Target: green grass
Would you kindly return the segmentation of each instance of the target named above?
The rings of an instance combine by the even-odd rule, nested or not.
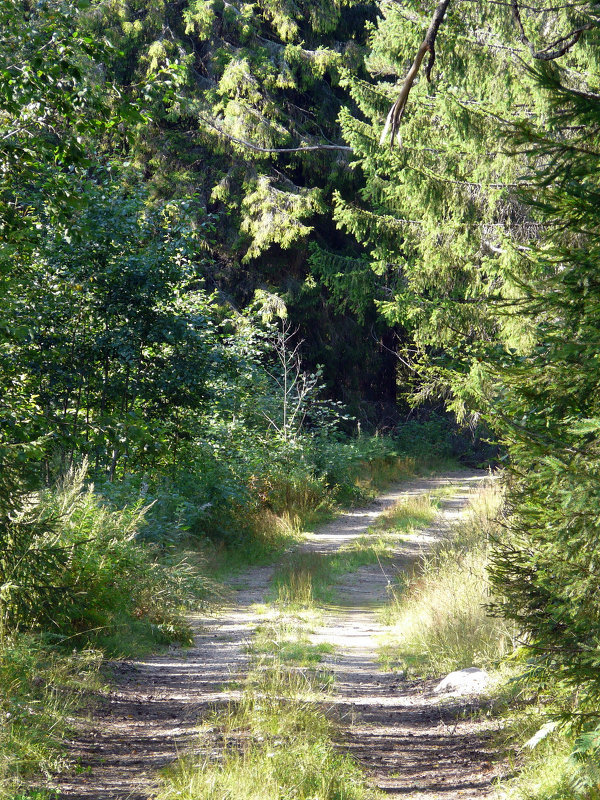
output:
[[[229,547],[213,545],[209,552],[211,574],[218,580],[225,580],[250,566],[273,564],[287,551],[303,540],[306,533],[335,518],[345,509],[372,500],[380,491],[394,482],[413,477],[420,467],[414,458],[394,455],[382,455],[347,465],[346,472],[347,485],[337,484],[329,488],[323,482],[313,481],[300,486],[293,481],[280,485],[272,479],[272,491],[279,499],[276,505],[277,509],[259,508],[249,513],[246,522],[248,530],[242,546]]]
[[[257,656],[273,656],[281,664],[285,666],[313,667],[320,663],[325,655],[331,654],[334,650],[333,646],[326,643],[313,644],[310,640],[309,631],[310,627],[301,619],[295,616],[283,615],[276,615],[274,618],[260,625],[256,631],[251,647],[252,652]]]
[[[391,442],[379,446],[381,454],[355,458],[344,464],[343,476],[339,475],[329,483],[305,475],[302,481],[271,476],[269,480],[269,497],[274,507],[260,507],[246,513],[244,520],[245,532],[243,542],[232,546],[213,544],[209,549],[210,573],[218,580],[225,580],[250,566],[273,564],[286,552],[304,539],[304,534],[333,519],[345,508],[351,508],[374,499],[382,490],[396,482],[442,470],[460,468],[454,460],[429,456],[425,459],[384,451],[392,446]],[[396,532],[409,532],[413,528],[428,524],[436,513],[430,509],[446,491],[445,487],[433,492],[425,498],[419,497],[404,502],[398,512],[397,528],[393,517],[389,517],[389,527]],[[374,561],[390,552],[389,541],[383,548],[381,541],[378,548],[373,544],[373,553],[369,556],[355,557],[353,561],[342,559],[339,567],[333,566],[339,575]],[[370,550],[364,542],[353,546],[354,550]]]
[[[386,668],[400,668],[416,674],[435,676],[469,666],[489,667],[511,651],[514,632],[511,626],[502,620],[489,615],[485,609],[491,595],[486,570],[489,555],[488,548],[489,537],[498,532],[498,524],[495,520],[501,501],[499,489],[490,487],[473,501],[469,512],[447,537],[429,554],[424,558],[412,576],[399,575],[393,599],[383,616],[390,629],[380,651],[380,658]]]
[[[600,800],[600,769],[597,762],[577,763],[571,756],[574,738],[564,731],[555,731],[550,734],[531,751],[521,751],[515,761],[516,773],[513,777],[500,781],[496,787],[495,797],[499,800]],[[538,719],[537,728],[541,725]]]
[[[443,492],[437,490],[410,498],[400,500],[380,515],[373,527],[377,530],[383,530],[388,532],[410,534],[416,529],[422,528],[432,523],[439,509],[439,500],[446,494],[446,487],[443,487]],[[453,494],[454,490],[448,493]]]
[[[175,766],[165,771],[162,790],[156,800],[323,800],[374,800],[381,795],[369,788],[359,767],[334,746],[336,723],[323,711],[333,682],[331,672],[319,668],[319,660],[332,649],[325,645],[312,645],[309,638],[307,616],[276,612],[258,630],[252,646],[253,664],[242,694],[241,700],[209,718],[200,735],[200,745],[203,755],[180,759]],[[215,730],[219,744],[215,753]]]
[[[319,727],[305,715],[300,723],[296,712],[288,709],[282,713],[280,738],[268,736],[259,745],[231,747],[225,751],[217,763],[209,758],[183,760],[170,772],[168,781],[158,796],[158,800],[272,800],[363,800],[375,797],[374,792],[365,786],[362,774],[356,765],[334,748],[328,735],[319,733]]]
[[[353,467],[352,472],[355,486],[363,492],[363,496],[358,495],[357,500],[366,499],[374,496],[394,482],[414,476],[422,466],[415,457],[400,455],[382,455],[366,460],[361,460]]]
[[[206,551],[210,573],[218,581],[224,581],[236,575],[251,566],[267,565],[275,563],[285,552],[303,540],[304,522],[298,515],[277,514],[265,508],[250,513],[248,523],[251,529],[244,541],[236,546],[227,547],[213,543],[208,545]]]
[[[11,795],[10,800],[59,800],[59,794],[54,791],[41,789],[43,790],[32,790],[26,793],[20,793]]]
[[[571,714],[578,701],[571,691],[558,682],[547,687],[542,694],[527,678],[529,654],[523,648],[500,667],[486,705],[486,713],[495,716],[502,724],[496,736],[496,745],[500,754],[504,756],[511,768],[508,776],[497,783],[493,800],[600,800],[600,765],[597,756],[576,759],[572,757],[578,736],[574,729],[556,724],[557,720]],[[548,731],[532,748],[527,744],[550,720],[555,720],[556,728]]]
[[[330,672],[320,667],[321,660],[334,650],[329,644],[312,642],[310,634],[318,615],[318,603],[329,597],[332,583],[346,573],[390,555],[402,536],[432,521],[437,508],[430,498],[418,498],[390,509],[366,535],[339,552],[329,555],[314,553],[290,553],[276,571],[273,583],[272,604],[263,609],[265,620],[259,625],[250,648],[253,665],[239,703],[232,705],[208,719],[203,747],[207,755],[184,759],[166,773],[159,800],[183,799],[240,800],[366,800],[380,795],[368,788],[360,768],[334,748],[335,723],[322,711],[333,680]],[[219,731],[222,743],[218,756],[214,755],[214,729]]]
[[[291,608],[310,608],[318,602],[332,602],[335,596],[335,584],[343,575],[354,572],[361,567],[377,563],[392,557],[399,543],[406,537],[430,524],[436,516],[439,504],[437,498],[429,494],[400,501],[383,513],[365,533],[332,554],[323,554],[307,552],[289,554],[276,569],[273,580],[273,597],[280,606]]]
[[[68,763],[64,753],[63,740],[70,727],[72,716],[84,702],[89,704],[91,697],[103,687],[98,672],[102,655],[97,651],[55,652],[50,641],[34,635],[21,635],[3,639],[0,650],[0,800],[16,800],[19,796],[35,798],[36,794],[28,794],[24,787],[32,776],[59,772],[67,767]],[[45,797],[44,793],[38,792],[36,797]]]

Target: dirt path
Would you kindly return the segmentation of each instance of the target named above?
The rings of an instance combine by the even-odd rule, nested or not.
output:
[[[243,677],[247,666],[246,645],[259,619],[251,607],[267,593],[273,567],[253,568],[237,579],[235,602],[215,618],[194,617],[195,646],[142,661],[114,663],[114,687],[105,701],[70,747],[81,765],[78,774],[59,779],[60,797],[72,800],[112,799],[148,800],[156,784],[155,771],[189,747],[199,720],[208,711],[236,697],[237,691],[230,686]],[[367,768],[375,783],[393,796],[427,798],[484,797],[492,774],[485,748],[485,737],[468,723],[455,719],[465,704],[442,706],[428,684],[413,685],[379,671],[376,662],[376,635],[382,630],[375,616],[375,607],[386,601],[387,576],[377,566],[360,569],[339,586],[341,605],[326,612],[324,628],[316,637],[336,644],[336,656],[328,665],[336,674],[336,701],[348,726],[342,744]],[[407,566],[443,531],[444,524],[461,512],[468,499],[468,493],[481,482],[485,473],[461,472],[396,485],[366,508],[349,511],[313,534],[299,548],[304,551],[328,553],[364,533],[381,512],[401,498],[417,495],[447,484],[456,485],[457,493],[443,502],[440,520],[398,551],[395,560],[400,567]]]
[[[474,723],[468,719],[468,711],[476,699],[441,698],[432,691],[439,681],[410,681],[396,674],[382,672],[377,662],[378,637],[385,632],[385,627],[378,619],[377,610],[384,605],[388,596],[388,581],[397,571],[410,571],[416,561],[460,515],[469,501],[472,492],[485,476],[479,472],[435,480],[432,488],[450,482],[457,491],[441,502],[439,515],[432,526],[422,531],[400,546],[391,563],[360,568],[337,585],[338,606],[327,611],[323,627],[313,639],[315,643],[326,641],[335,646],[335,656],[324,664],[335,673],[335,700],[343,725],[340,745],[365,767],[375,785],[390,796],[414,800],[453,800],[457,798],[484,798],[492,792],[491,781],[498,775],[498,768],[493,765],[489,730],[493,723]]]

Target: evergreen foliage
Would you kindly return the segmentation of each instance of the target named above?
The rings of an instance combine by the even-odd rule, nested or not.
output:
[[[508,538],[495,547],[493,577],[499,597],[497,611],[516,621],[532,658],[532,675],[544,681],[563,680],[578,691],[578,713],[587,726],[597,713],[600,684],[598,632],[600,600],[596,564],[598,548],[598,368],[597,269],[598,221],[598,30],[587,7],[538,4],[523,14],[521,32],[509,4],[451,4],[437,40],[437,59],[431,86],[422,78],[413,86],[400,130],[402,143],[381,147],[379,138],[387,112],[399,91],[393,79],[403,79],[423,38],[435,4],[405,4],[387,7],[372,35],[368,67],[379,79],[370,83],[348,75],[347,83],[361,114],[342,111],[342,125],[366,179],[361,196],[351,203],[338,196],[335,214],[339,224],[367,246],[377,282],[377,304],[391,323],[403,325],[409,337],[404,353],[415,369],[414,399],[444,394],[450,407],[463,415],[483,416],[507,451],[510,474]],[[540,60],[534,69],[526,61],[552,51],[552,42],[566,43],[577,29],[585,29],[561,55],[560,67]]]
[[[348,171],[346,148],[340,140],[336,118],[344,98],[339,86],[342,69],[359,69],[363,56],[364,20],[374,13],[374,4],[330,0],[317,4],[297,4],[268,0],[259,4],[240,2],[229,4],[197,0],[177,6],[148,0],[135,4],[122,0],[93,4],[83,23],[83,29],[110,35],[116,48],[109,69],[132,95],[142,95],[153,125],[139,125],[132,157],[145,169],[157,194],[164,196],[180,195],[198,188],[203,206],[219,214],[221,229],[220,245],[226,245],[247,263],[274,244],[284,249],[308,235],[315,213],[322,213],[326,189]]]
[[[352,196],[359,184],[350,164],[350,148],[342,141],[337,117],[348,96],[341,83],[344,72],[364,73],[365,21],[376,17],[376,1],[332,0],[315,4],[188,2],[179,5],[121,0],[108,3],[94,1],[78,21],[82,31],[94,37],[109,37],[114,49],[103,60],[103,69],[144,111],[145,119],[127,123],[128,146],[112,134],[102,148],[118,143],[119,156],[138,167],[153,199],[195,198],[195,214],[212,216],[216,224],[209,250],[213,257],[202,264],[205,281],[238,309],[251,302],[256,289],[274,291],[286,299],[291,319],[308,332],[304,356],[313,370],[322,363],[329,393],[351,405],[370,430],[386,418],[394,420],[396,359],[388,349],[392,339],[376,316],[371,299],[336,310],[328,300],[333,287],[319,284],[308,275],[307,240],[311,235],[326,253],[356,258],[361,254],[352,238],[335,232],[329,215],[333,187]],[[352,357],[357,339],[361,341],[360,369]]]
[[[527,342],[527,330],[515,316],[500,318],[491,311],[486,299],[501,294],[509,299],[519,291],[512,274],[519,269],[505,245],[507,238],[517,246],[536,236],[541,223],[519,198],[518,187],[527,157],[512,153],[498,140],[505,121],[546,115],[547,100],[521,62],[528,50],[520,43],[508,4],[451,6],[437,40],[437,56],[432,85],[421,76],[413,87],[401,129],[402,145],[380,146],[379,141],[385,117],[421,42],[435,4],[405,3],[385,7],[377,27],[372,29],[367,66],[378,78],[370,83],[349,75],[346,82],[361,114],[344,109],[341,116],[342,127],[366,179],[359,196],[350,202],[338,194],[335,212],[337,223],[366,245],[376,278],[378,306],[386,317],[410,333],[406,357],[418,364],[420,352],[452,353],[454,369],[461,360],[463,372],[476,371],[481,351],[491,341]],[[571,8],[528,16],[530,34],[542,40],[556,31],[570,30],[582,12]],[[570,68],[597,69],[598,53],[591,35],[566,57]],[[430,372],[432,388],[438,383]]]
[[[549,113],[542,125],[536,121],[519,124],[513,146],[527,150],[535,170],[528,179],[532,185],[525,196],[545,223],[545,233],[535,247],[519,254],[523,262],[520,303],[510,311],[528,320],[534,333],[534,344],[525,355],[507,351],[490,362],[488,376],[494,388],[485,410],[506,447],[513,466],[511,537],[496,549],[493,576],[503,600],[502,612],[517,621],[544,680],[563,679],[580,691],[580,711],[597,711],[600,694],[600,583],[597,570],[598,548],[599,407],[600,389],[598,368],[599,334],[600,180],[600,104],[596,82],[583,85],[566,70],[548,67],[536,69],[535,78],[548,97]]]

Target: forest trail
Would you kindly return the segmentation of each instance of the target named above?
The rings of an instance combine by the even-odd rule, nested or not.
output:
[[[499,775],[499,767],[493,763],[494,753],[489,733],[493,723],[472,722],[468,712],[478,707],[477,698],[440,696],[432,691],[440,680],[410,680],[400,674],[382,671],[377,661],[378,638],[387,631],[377,612],[387,603],[389,583],[398,572],[410,572],[416,562],[460,516],[485,478],[485,473],[472,472],[445,476],[431,480],[427,492],[446,484],[455,489],[450,496],[441,500],[439,513],[432,524],[401,543],[393,558],[381,564],[366,566],[346,575],[335,587],[337,606],[326,613],[323,627],[313,639],[315,643],[323,641],[335,645],[335,656],[322,664],[335,674],[334,703],[343,722],[341,744],[363,767],[375,785],[388,796],[414,800],[476,800],[492,793],[492,781]],[[403,493],[408,496],[422,492],[422,484],[416,483]]]
[[[334,644],[335,655],[327,656],[323,665],[335,673],[334,701],[342,719],[340,746],[362,763],[373,783],[390,796],[423,800],[486,797],[495,771],[490,762],[485,726],[461,718],[469,703],[463,699],[445,702],[431,692],[435,682],[406,680],[380,670],[377,664],[377,636],[384,630],[375,613],[386,602],[388,581],[397,569],[408,569],[467,506],[470,494],[487,476],[483,471],[459,471],[397,484],[365,508],[350,510],[310,535],[297,549],[301,552],[330,553],[365,533],[381,513],[398,501],[449,485],[454,491],[441,501],[436,522],[400,545],[393,558],[382,565],[364,567],[346,576],[336,588],[337,604],[325,610],[322,627],[313,635],[314,641]],[[274,567],[259,567],[247,570],[232,583],[236,597],[219,615],[194,617],[195,646],[138,661],[113,663],[113,688],[70,746],[80,765],[75,775],[57,777],[58,797],[73,800],[148,800],[156,786],[156,771],[190,748],[199,722],[209,712],[240,696],[236,687],[245,676],[249,660],[247,645],[261,617],[254,605],[265,601]]]

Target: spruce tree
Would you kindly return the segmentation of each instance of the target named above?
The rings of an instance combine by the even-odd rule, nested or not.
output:
[[[545,119],[548,101],[532,75],[523,68],[523,59],[531,59],[529,46],[523,41],[509,4],[450,4],[437,36],[435,65],[429,83],[422,69],[412,87],[399,132],[401,142],[379,144],[385,121],[426,33],[436,4],[412,2],[386,6],[376,28],[372,28],[367,66],[373,77],[369,82],[349,75],[346,82],[360,113],[345,109],[340,116],[344,134],[364,175],[364,188],[352,201],[337,193],[335,213],[338,225],[351,233],[364,245],[372,268],[377,305],[390,322],[403,327],[410,335],[406,355],[418,369],[422,356],[427,356],[429,368],[427,386],[420,371],[418,387],[422,395],[441,389],[451,392],[456,410],[464,409],[471,393],[479,391],[480,362],[498,341],[528,348],[530,328],[515,315],[498,315],[490,309],[489,299],[501,295],[507,302],[519,294],[520,264],[507,242],[518,248],[537,236],[545,223],[520,198],[519,189],[528,161],[526,153],[514,154],[500,139],[505,125],[524,118]],[[523,21],[528,39],[540,47],[581,23],[581,14],[576,8],[528,14]],[[594,74],[598,71],[597,31],[589,31],[562,59],[566,67]],[[364,261],[345,271],[347,293],[364,272]]]
[[[342,112],[343,131],[365,176],[365,189],[353,203],[338,197],[336,219],[368,249],[382,313],[410,334],[407,352],[416,370],[414,397],[444,394],[451,409],[484,417],[509,455],[509,535],[495,550],[493,573],[500,611],[517,622],[538,674],[580,690],[578,712],[596,714],[600,693],[600,581],[598,577],[600,510],[600,371],[598,367],[600,308],[600,163],[599,30],[588,8],[537,4],[520,13],[518,4],[450,4],[436,40],[437,57],[430,84],[421,73],[411,88],[398,131],[402,142],[379,143],[385,121],[424,39],[435,4],[407,3],[387,7],[371,38],[370,68],[377,81],[347,80],[361,115]]]
[[[491,389],[484,411],[508,451],[511,467],[509,499],[512,509],[510,538],[496,546],[492,578],[502,599],[501,612],[516,620],[544,678],[563,679],[580,692],[580,711],[597,711],[600,694],[600,373],[600,101],[597,83],[585,84],[570,71],[548,66],[536,69],[535,77],[548,100],[549,112],[542,125],[537,121],[520,123],[510,138],[515,149],[526,150],[533,166],[524,198],[537,212],[545,227],[542,236],[530,249],[521,252],[521,299],[509,312],[523,317],[531,327],[533,342],[527,353],[500,351],[484,366]]]
[[[376,426],[382,401],[389,408],[395,399],[395,357],[389,349],[394,337],[378,318],[371,299],[358,309],[352,302],[341,308],[330,301],[335,289],[309,277],[309,238],[329,255],[354,262],[361,252],[353,238],[336,230],[331,218],[333,188],[351,197],[358,188],[361,176],[352,169],[350,147],[343,141],[337,116],[349,96],[341,84],[344,74],[364,75],[366,21],[376,19],[377,0],[324,0],[318,3],[244,2],[223,3],[210,0],[188,0],[180,5],[149,0],[93,1],[89,11],[81,15],[81,26],[95,36],[107,35],[114,44],[113,57],[105,61],[104,69],[145,108],[146,121],[129,128],[133,144],[122,146],[118,142],[119,157],[139,169],[155,198],[193,198],[195,209],[188,220],[191,227],[211,218],[214,232],[207,244],[213,258],[201,253],[206,283],[239,310],[252,302],[256,289],[277,293],[286,301],[291,321],[305,331],[304,355],[312,369],[322,363],[329,390],[362,415],[360,398],[367,397],[367,416]]]
[[[336,119],[345,95],[339,84],[342,70],[360,71],[364,56],[364,22],[375,13],[375,3],[331,0],[316,3],[259,2],[195,0],[176,5],[147,0],[116,0],[110,4],[96,2],[81,23],[91,31],[109,34],[117,49],[109,69],[133,95],[145,101],[151,124],[140,125],[133,157],[145,171],[156,192],[166,196],[195,194],[201,205],[218,216],[218,243],[247,264],[274,245],[284,249],[307,237],[316,215],[324,213],[329,184],[348,172],[349,148],[342,142]]]

